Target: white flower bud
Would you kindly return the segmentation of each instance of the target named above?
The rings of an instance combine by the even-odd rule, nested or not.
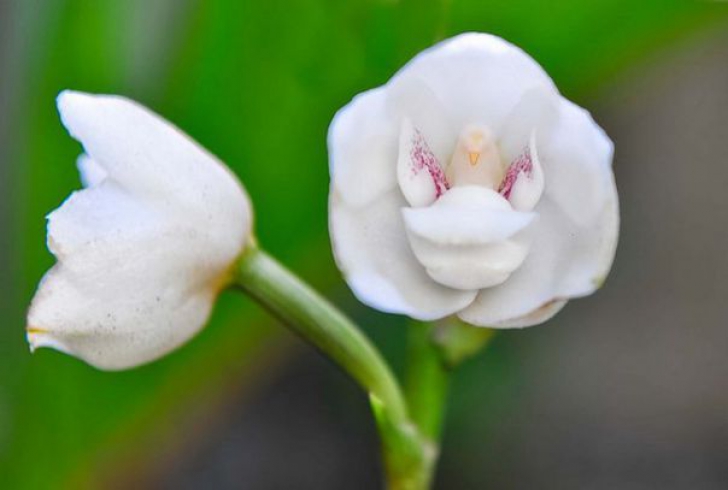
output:
[[[205,324],[219,290],[227,283],[232,266],[250,238],[252,220],[250,202],[239,181],[222,163],[168,122],[132,101],[118,96],[98,96],[67,91],[59,94],[58,105],[62,120],[72,136],[82,143],[86,153],[77,160],[85,189],[73,193],[62,205],[48,216],[48,246],[58,261],[42,280],[28,313],[28,340],[32,349],[49,346],[80,358],[102,369],[123,369],[154,360],[187,341]]]

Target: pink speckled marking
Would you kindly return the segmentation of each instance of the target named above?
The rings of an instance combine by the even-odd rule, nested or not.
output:
[[[425,168],[429,174],[435,187],[436,197],[437,199],[446,191],[450,188],[445,175],[436,157],[432,152],[420,131],[415,129],[413,134],[410,155],[412,166],[412,171],[415,176]]]
[[[504,178],[500,185],[498,192],[507,199],[509,199],[518,176],[523,172],[528,177],[530,177],[533,171],[533,164],[530,150],[527,146],[523,152],[512,162],[508,168]]]

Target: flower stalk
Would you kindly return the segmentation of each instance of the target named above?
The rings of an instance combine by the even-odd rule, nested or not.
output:
[[[406,393],[407,402],[413,421],[431,449],[431,455],[423,472],[427,489],[432,485],[440,449],[440,444],[446,413],[450,376],[460,364],[483,350],[494,336],[495,331],[491,329],[472,327],[452,318],[435,323],[412,322],[409,327],[408,338],[408,355]]]
[[[420,434],[409,418],[405,398],[395,377],[384,359],[376,348],[354,323],[325,299],[269,255],[254,244],[249,244],[240,258],[234,271],[233,286],[247,293],[301,337],[313,345],[350,375],[368,393],[381,438],[389,490],[426,490],[429,468],[434,458],[431,446]]]

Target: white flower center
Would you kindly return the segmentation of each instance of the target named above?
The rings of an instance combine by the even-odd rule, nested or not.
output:
[[[446,171],[446,175],[448,182],[451,186],[478,185],[494,190],[498,189],[506,173],[506,169],[491,131],[486,126],[470,124],[466,126],[461,132],[454,152]]]

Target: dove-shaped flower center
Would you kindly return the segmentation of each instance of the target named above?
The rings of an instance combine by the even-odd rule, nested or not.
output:
[[[405,117],[402,122],[398,166],[399,186],[411,207],[403,210],[409,240],[415,255],[432,279],[445,286],[464,290],[485,288],[501,284],[522,264],[528,252],[529,244],[520,232],[530,224],[535,216],[530,212],[540,199],[544,185],[543,174],[537,158],[534,135],[517,157],[507,164],[492,131],[484,124],[468,124],[460,132],[449,161],[444,166],[430,148],[424,135]]]

